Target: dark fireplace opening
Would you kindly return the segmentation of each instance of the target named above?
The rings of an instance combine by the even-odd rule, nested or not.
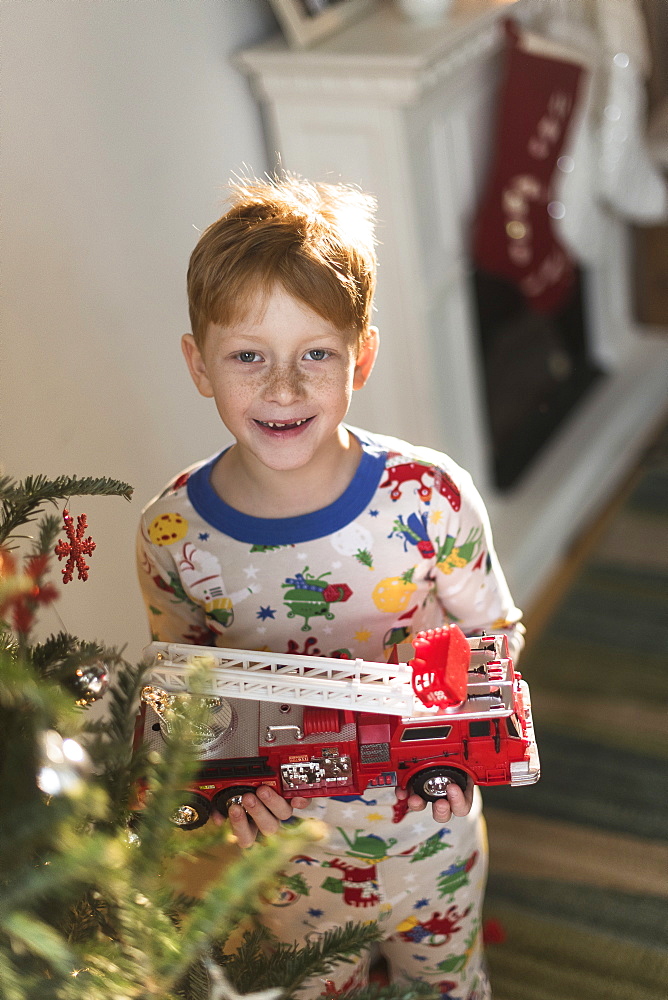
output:
[[[585,308],[583,303],[586,276],[579,268],[567,300],[558,312],[547,315],[531,310],[516,287],[505,280],[475,269],[473,275],[481,351],[483,361],[488,428],[491,440],[494,482],[501,491],[512,487],[527,469],[556,430],[604,371],[591,358],[587,343]]]

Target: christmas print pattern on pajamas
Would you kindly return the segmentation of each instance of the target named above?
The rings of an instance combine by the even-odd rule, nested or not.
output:
[[[331,506],[295,518],[265,519],[245,515],[225,504],[211,487],[210,476],[219,454],[184,471],[144,509],[138,535],[139,577],[154,640],[385,661],[395,643],[409,640],[418,631],[455,621],[466,633],[506,630],[512,657],[522,648],[521,612],[514,606],[495,553],[485,507],[468,474],[443,453],[349,427],[362,445],[362,457],[351,484]],[[486,870],[486,845],[478,791],[472,813],[441,828],[429,812],[407,813],[397,805],[394,790],[386,787],[348,800],[317,798],[298,814],[316,816],[328,824],[331,838],[307,860],[296,860],[289,874],[275,925],[292,940],[359,917],[381,920],[387,931],[384,947],[395,978],[419,976],[440,984],[443,997],[474,1000],[487,996],[480,943],[480,914]],[[351,975],[352,966],[346,965],[332,979],[340,989]],[[314,997],[323,991],[323,983],[314,986]],[[364,962],[354,972],[363,977]]]

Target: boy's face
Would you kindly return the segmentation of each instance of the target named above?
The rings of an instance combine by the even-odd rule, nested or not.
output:
[[[358,353],[355,336],[342,331],[276,285],[265,301],[259,301],[244,320],[227,328],[210,324],[201,351],[190,334],[183,338],[183,350],[191,374],[200,394],[215,399],[222,421],[235,438],[245,462],[278,471],[299,470],[331,453],[333,458],[341,445],[341,424],[347,412],[353,390],[365,385],[377,353],[377,338],[375,330]]]

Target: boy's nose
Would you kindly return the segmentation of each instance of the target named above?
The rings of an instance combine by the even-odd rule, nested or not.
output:
[[[286,404],[301,396],[304,390],[304,378],[297,365],[287,363],[275,365],[269,373],[264,391],[265,397]]]

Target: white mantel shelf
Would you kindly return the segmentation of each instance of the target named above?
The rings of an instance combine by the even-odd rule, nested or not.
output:
[[[631,317],[627,239],[624,223],[610,215],[602,224],[606,256],[589,269],[588,310],[593,353],[608,374],[570,416],[511,493],[499,494],[491,479],[486,424],[470,278],[468,235],[491,151],[503,18],[510,15],[535,31],[550,8],[563,11],[563,0],[457,0],[441,22],[422,26],[403,19],[390,2],[381,2],[369,16],[306,50],[290,50],[280,36],[236,56],[264,110],[270,156],[277,155],[283,167],[315,180],[340,180],[357,184],[377,197],[380,246],[376,320],[381,332],[381,353],[370,383],[353,401],[350,422],[446,451],[471,471],[488,504],[500,556],[516,599],[527,606],[536,598],[571,541],[610,494],[646,442],[665,405],[668,380],[668,335],[637,329]]]
[[[536,6],[536,0],[457,0],[446,19],[437,22],[424,24],[407,20],[389,3],[383,3],[366,18],[308,49],[290,50],[281,35],[240,55],[240,63],[256,75],[256,82],[268,94],[274,95],[283,88],[305,89],[315,84],[318,88],[342,87],[348,92],[364,85],[367,97],[387,95],[389,89],[399,99],[411,101],[421,92],[437,85],[442,76],[454,72],[473,57],[490,50],[498,44],[497,23],[512,12],[514,17],[526,18],[528,9]],[[286,78],[286,60],[296,72],[290,78]]]

